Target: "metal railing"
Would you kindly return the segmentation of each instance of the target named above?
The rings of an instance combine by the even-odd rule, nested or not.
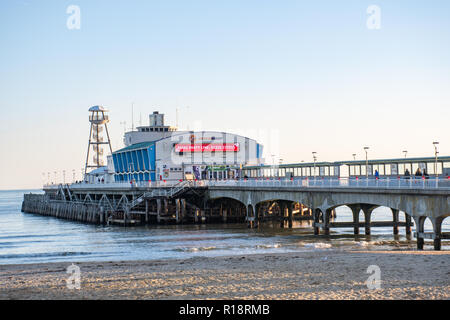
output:
[[[188,180],[164,181],[115,182],[95,183],[76,183],[68,185],[71,190],[82,189],[96,189],[104,187],[110,189],[130,189],[137,188],[160,189],[167,189],[172,188],[171,192],[174,194],[182,189],[186,187],[206,187],[210,186],[245,187],[275,187],[298,188],[368,188],[391,189],[429,189],[450,190],[450,178],[439,178],[431,177],[427,179],[414,177],[408,178],[382,178],[378,179],[372,178],[340,178],[318,177],[316,178],[295,178],[291,179],[281,178],[265,178],[233,180],[198,180],[192,181]],[[44,187],[58,189],[58,184],[44,185]]]
[[[381,179],[367,178],[325,178],[319,177],[315,179],[295,179],[257,179],[217,181],[203,181],[204,186],[251,187],[270,187],[303,188],[348,188],[393,189],[429,189],[450,190],[450,179],[446,178],[431,178],[427,179],[419,178],[406,178],[395,179],[387,178]]]

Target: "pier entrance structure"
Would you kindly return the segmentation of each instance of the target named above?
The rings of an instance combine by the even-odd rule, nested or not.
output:
[[[242,168],[249,165],[260,166],[263,162],[263,146],[254,139],[230,133],[211,131],[177,131],[177,127],[165,126],[164,121],[164,115],[155,110],[150,116],[149,126],[139,126],[136,131],[125,132],[125,147],[112,153],[114,180],[120,182],[137,183],[141,185],[148,185],[156,181],[178,182],[184,180],[235,179],[242,176]]]

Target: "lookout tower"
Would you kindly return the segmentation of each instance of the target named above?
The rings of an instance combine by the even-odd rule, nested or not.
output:
[[[104,150],[102,145],[108,145],[111,153],[112,151],[107,125],[109,122],[109,117],[107,114],[108,110],[102,106],[94,106],[89,109],[90,114],[89,116],[89,120],[91,124],[90,129],[89,141],[86,160],[85,171],[85,176],[89,167],[97,169],[105,165],[104,158]],[[92,161],[93,162],[89,162],[89,156],[92,145],[93,156]],[[104,140],[102,133],[104,127],[107,137],[107,141]]]

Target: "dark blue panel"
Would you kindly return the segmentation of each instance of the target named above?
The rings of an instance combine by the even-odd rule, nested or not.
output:
[[[143,149],[142,151],[143,157],[144,170],[150,170],[149,155],[147,150]]]
[[[143,173],[139,173],[139,181],[144,181],[144,174]]]
[[[133,162],[131,154],[131,152],[127,152],[125,153],[126,155],[127,162],[126,171],[128,171],[126,172],[133,171],[133,165],[132,161]]]
[[[144,180],[146,181],[150,180],[150,174],[148,173],[144,173]]]
[[[139,166],[136,154],[136,152],[134,149],[132,152],[131,150],[132,160],[132,164],[133,162],[132,169],[134,171],[139,171]]]
[[[123,170],[122,172],[127,172],[128,170],[128,163],[126,153],[121,153],[122,162]]]
[[[156,181],[155,172],[151,172],[150,176],[151,174],[151,179],[152,181]]]
[[[145,150],[142,149],[137,151],[137,155],[139,164],[139,169],[140,171],[144,171],[145,170],[143,157],[143,153],[145,153]]]
[[[117,157],[117,155],[115,154],[112,155],[113,159],[114,169],[115,172],[119,172],[119,167]]]

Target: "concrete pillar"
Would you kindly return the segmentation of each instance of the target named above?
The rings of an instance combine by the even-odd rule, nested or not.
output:
[[[399,210],[390,208],[392,209],[391,210],[393,215],[393,233],[394,235],[398,235],[399,229],[398,231],[399,214]]]
[[[293,208],[293,204],[289,204],[288,207],[288,227],[291,228],[292,228],[293,222],[293,213],[292,215]]]
[[[148,200],[145,200],[145,224],[148,224],[149,222],[149,205]]]
[[[358,205],[353,205],[349,206],[352,211],[353,220],[354,226],[354,234],[357,235],[359,234],[359,216],[361,209],[362,208]]]
[[[180,218],[180,222],[183,222],[184,218],[186,215],[186,199],[182,199],[180,200],[181,202],[181,207]]]
[[[406,222],[405,231],[406,235],[411,235],[411,224],[412,226],[411,220],[411,216],[409,214],[405,213],[405,224]]]
[[[371,215],[374,208],[372,207],[363,206],[362,209],[364,213],[365,221],[365,233],[366,235],[370,235],[371,231],[370,229],[371,219]]]
[[[180,221],[181,211],[181,206],[180,199],[176,198],[178,199],[175,199],[175,204],[176,209],[175,211],[176,221],[177,225]]]
[[[424,232],[424,224],[426,217],[420,216],[422,217],[416,217],[414,218],[416,226],[417,242],[417,249],[419,250],[423,250],[424,248],[424,238],[419,235]]]
[[[199,209],[195,209],[194,216],[194,223],[198,223],[199,217]]]
[[[157,205],[157,222],[160,223],[161,219],[162,208],[162,204],[161,199],[157,198],[159,199],[156,199]]]
[[[286,206],[283,201],[280,205],[279,204],[281,213],[280,216],[280,228],[284,228],[284,218],[286,215]]]
[[[319,223],[319,214],[320,214],[319,210],[314,210],[313,213],[314,221],[313,219],[314,223]],[[320,233],[320,228],[315,226],[314,227],[314,235],[319,235]]]
[[[222,219],[223,223],[226,223],[227,222],[228,208],[223,209],[222,207],[221,211],[222,215]]]
[[[165,216],[167,216],[169,212],[169,203],[168,198],[164,198],[164,205],[163,212]]]
[[[438,218],[434,218],[432,221],[434,233],[434,250],[441,250],[441,229],[443,218],[439,217]]]
[[[326,210],[326,212],[322,214],[324,214],[324,225],[323,230],[325,235],[329,235],[330,233],[330,226],[329,228],[330,219],[332,212],[332,210]]]

